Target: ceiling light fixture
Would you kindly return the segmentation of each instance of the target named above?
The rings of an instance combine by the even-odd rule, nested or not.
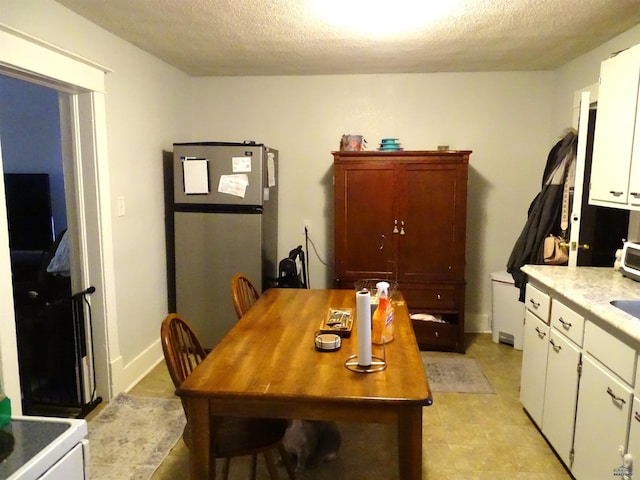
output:
[[[395,0],[391,2],[387,0],[308,0],[316,16],[326,23],[352,31],[378,37],[385,37],[407,33],[428,26],[444,16],[458,14],[465,0]]]

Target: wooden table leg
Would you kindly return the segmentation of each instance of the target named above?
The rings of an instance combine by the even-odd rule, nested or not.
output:
[[[398,453],[400,476],[400,480],[422,480],[422,406],[408,406],[399,408],[397,433],[398,435]]]
[[[215,480],[216,473],[215,468],[216,460],[215,455],[211,455],[210,440],[212,436],[210,429],[216,427],[210,420],[209,400],[205,398],[188,397],[183,399],[185,400],[186,417],[193,420],[189,422],[189,441],[188,439],[189,450],[190,480]]]

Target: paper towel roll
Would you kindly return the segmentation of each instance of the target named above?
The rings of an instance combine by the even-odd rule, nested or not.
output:
[[[368,290],[364,289],[356,293],[357,340],[357,344],[358,348],[357,352],[358,360],[358,365],[362,367],[367,367],[371,365],[372,354],[371,353],[371,312],[370,308],[371,296]]]

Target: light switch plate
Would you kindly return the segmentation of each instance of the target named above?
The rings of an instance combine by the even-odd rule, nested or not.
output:
[[[117,213],[118,217],[125,216],[126,212],[125,197],[123,196],[118,196],[117,199]]]

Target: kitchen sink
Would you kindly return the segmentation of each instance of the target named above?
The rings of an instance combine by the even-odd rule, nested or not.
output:
[[[617,308],[622,310],[630,315],[640,319],[640,300],[614,300],[609,303]]]

